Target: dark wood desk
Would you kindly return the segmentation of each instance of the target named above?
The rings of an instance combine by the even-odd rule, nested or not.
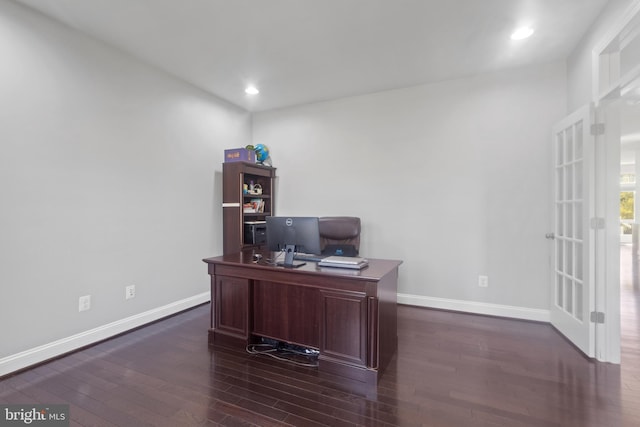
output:
[[[252,255],[254,251],[249,251],[205,259],[211,279],[211,328],[209,332],[209,343],[243,347],[260,341],[260,336],[319,350],[319,371],[333,373],[374,385],[397,349],[397,288],[398,268],[402,261],[369,259],[369,266],[362,270],[354,270],[320,267],[312,261],[297,269],[289,269],[253,262]],[[263,260],[271,257],[270,252],[262,252]]]

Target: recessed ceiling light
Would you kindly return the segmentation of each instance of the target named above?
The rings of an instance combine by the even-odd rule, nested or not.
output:
[[[511,38],[513,40],[521,40],[530,37],[534,32],[534,30],[530,27],[522,27],[517,29],[512,33]]]
[[[249,85],[251,86],[247,86],[245,90],[245,93],[249,95],[256,95],[260,92],[259,91],[255,86]]]

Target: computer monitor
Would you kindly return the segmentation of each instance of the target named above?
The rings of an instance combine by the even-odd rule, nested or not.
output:
[[[271,251],[285,251],[285,261],[278,264],[290,268],[304,265],[304,263],[294,264],[293,260],[296,252],[301,252],[311,254],[321,254],[321,249],[319,227],[319,221],[318,217],[301,217],[267,216],[266,221],[267,247]]]

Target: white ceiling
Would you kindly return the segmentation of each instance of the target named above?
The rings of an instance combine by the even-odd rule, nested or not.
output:
[[[188,82],[250,111],[258,111],[445,80],[500,69],[566,59],[608,0],[184,0],[16,0],[146,61]],[[509,37],[515,26],[529,23],[537,30],[530,39],[514,43]],[[257,85],[262,93],[254,97],[245,95],[244,86],[250,83]]]

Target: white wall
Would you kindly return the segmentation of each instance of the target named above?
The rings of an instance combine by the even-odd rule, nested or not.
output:
[[[568,103],[567,114],[575,111],[581,107],[590,103],[593,99],[592,82],[593,78],[592,57],[593,49],[608,35],[612,27],[624,17],[624,14],[632,5],[637,4],[638,0],[610,0],[605,7],[597,19],[590,28],[571,55],[567,58],[567,81]]]
[[[0,169],[0,326],[0,376],[26,361],[33,361],[67,348],[59,340],[74,339],[77,345],[86,332],[107,329],[124,319],[150,320],[146,314],[159,315],[208,299],[208,274],[201,259],[221,253],[221,166],[224,148],[243,146],[250,141],[249,114],[86,37],[11,2],[0,2]],[[78,297],[89,294],[92,298],[92,310],[78,313]],[[136,298],[125,302],[124,286],[136,284]]]
[[[562,62],[468,78],[256,114],[253,118],[254,143],[263,143],[270,147],[274,164],[278,169],[277,215],[354,215],[362,218],[363,226],[361,253],[368,257],[401,259],[400,301],[465,310],[472,301],[474,311],[544,319],[548,309],[549,245],[544,236],[550,229],[550,137],[552,125],[565,115],[565,67]],[[489,275],[489,288],[478,288],[478,275]]]

